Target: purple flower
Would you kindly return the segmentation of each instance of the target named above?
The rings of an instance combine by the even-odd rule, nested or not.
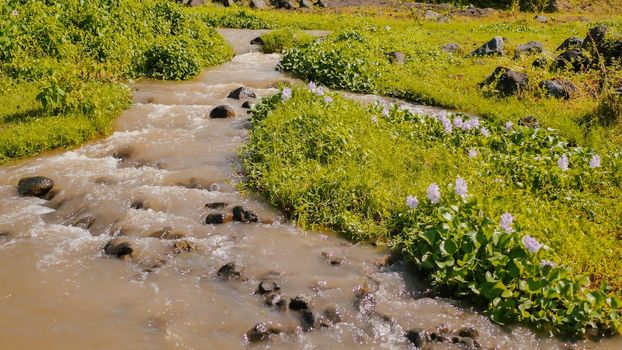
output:
[[[19,14],[17,10],[13,10],[11,13],[12,16],[18,16],[18,14]]]
[[[433,183],[428,187],[427,192],[427,198],[432,204],[436,204],[440,201],[440,197],[441,195],[440,190],[437,184]]]
[[[561,169],[563,171],[567,171],[569,166],[569,162],[567,157],[566,155],[562,155],[557,164],[560,170]]]
[[[464,179],[459,176],[458,176],[455,182],[455,185],[454,190],[457,195],[464,199],[467,197],[468,193],[467,185]]]
[[[471,130],[479,127],[480,126],[480,122],[478,118],[473,117],[463,123],[462,128],[464,130]]]
[[[468,157],[471,159],[475,158],[479,155],[478,154],[477,150],[473,149],[470,149],[468,153]]]
[[[447,112],[443,110],[444,111],[439,112],[437,116],[436,116],[438,120],[446,119],[447,117]]]
[[[325,102],[327,103],[331,103],[333,100],[333,98],[329,96],[326,96],[324,99]]]
[[[500,223],[501,228],[508,234],[512,232],[513,230],[512,225],[513,221],[513,217],[510,213],[506,212],[507,213],[502,214],[501,218]]]
[[[372,123],[377,124],[378,124],[378,120],[377,115],[376,117],[375,115],[371,117],[371,119]]]
[[[484,137],[489,137],[490,135],[490,133],[487,128],[483,127],[482,128],[481,126],[480,131]]]
[[[505,123],[505,129],[508,133],[509,132],[513,129],[513,123],[510,121],[509,121]]]
[[[409,208],[412,209],[416,209],[418,206],[419,202],[417,198],[413,196],[409,195],[406,200],[406,202]]]
[[[460,116],[456,116],[453,121],[454,126],[457,128],[461,128],[463,123],[463,121],[461,117]]]
[[[382,113],[384,117],[389,117],[390,112],[390,108],[389,110],[388,106],[384,106],[383,111]]]
[[[316,88],[316,84],[312,81],[310,81],[308,85],[308,89],[312,92],[315,92]]]
[[[540,265],[540,266],[545,267],[555,267],[557,264],[554,262],[550,260],[541,260]]]
[[[597,168],[601,166],[601,157],[597,154],[595,154],[591,159],[589,162],[589,165],[591,169]]]
[[[290,99],[292,96],[292,90],[289,88],[287,87],[283,89],[281,95],[281,99],[282,101],[286,101]]]
[[[447,114],[445,111],[441,111],[437,117],[437,118],[443,125],[445,132],[446,133],[450,133],[452,130],[452,123],[448,117],[447,118]]]
[[[528,235],[527,235],[522,238],[522,242],[525,247],[532,253],[536,253],[540,250],[542,246],[541,245],[537,240],[532,237]]]
[[[324,88],[321,86],[320,86],[315,89],[315,93],[319,96],[323,96],[324,94]]]

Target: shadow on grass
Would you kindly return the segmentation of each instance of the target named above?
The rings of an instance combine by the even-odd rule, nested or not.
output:
[[[0,116],[0,124],[17,124],[26,123],[38,119],[50,116],[50,114],[46,112],[43,108],[36,108],[14,113],[3,116]]]

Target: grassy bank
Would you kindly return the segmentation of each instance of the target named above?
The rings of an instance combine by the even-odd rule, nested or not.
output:
[[[187,8],[165,0],[131,1],[127,0],[111,1],[47,0],[24,1],[8,0],[0,6],[0,164],[51,149],[71,147],[110,132],[115,118],[130,102],[130,91],[124,84],[130,79],[146,77],[157,79],[187,79],[196,75],[204,67],[223,62],[232,56],[232,51],[218,34]]]
[[[250,188],[259,191],[303,226],[334,229],[354,239],[386,243],[400,251],[420,269],[439,290],[469,299],[484,307],[493,320],[500,323],[522,322],[553,333],[584,336],[594,327],[606,332],[621,332],[619,299],[609,297],[608,281],[618,293],[622,284],[619,237],[622,213],[619,205],[622,182],[622,155],[618,153],[598,153],[591,148],[569,147],[566,140],[555,132],[460,116],[429,117],[413,115],[397,107],[387,110],[379,106],[365,107],[336,95],[296,88],[291,99],[287,93],[264,100],[254,112],[251,139],[243,154]]]

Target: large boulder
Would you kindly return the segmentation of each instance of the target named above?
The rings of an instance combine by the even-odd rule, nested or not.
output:
[[[238,99],[242,99],[255,98],[257,97],[255,92],[251,89],[247,87],[240,87],[230,92],[227,97],[229,98]]]
[[[264,9],[269,8],[264,0],[251,0],[250,2],[250,6],[257,9]]]
[[[314,7],[312,2],[309,0],[300,0],[299,3],[300,8],[312,8]]]
[[[230,107],[226,105],[222,105],[215,107],[210,113],[210,118],[214,119],[218,119],[231,118],[235,117],[235,113],[233,109]]]
[[[565,40],[564,41],[559,47],[557,47],[556,51],[565,51],[565,50],[581,48],[583,44],[584,40],[580,38],[575,36],[571,36]]]
[[[216,274],[220,278],[226,280],[235,279],[239,279],[242,277],[243,267],[235,262],[230,262],[220,267]]]
[[[441,14],[431,10],[427,10],[424,16],[425,19],[428,20],[436,20],[443,16]]]
[[[390,62],[396,64],[401,65],[405,64],[406,58],[405,54],[400,52],[394,52],[396,51],[392,52],[389,52],[388,55]]]
[[[560,99],[570,99],[574,94],[578,92],[577,86],[571,82],[563,79],[556,78],[551,80],[545,80],[539,83],[539,87],[545,91],[550,96]]]
[[[585,70],[589,67],[590,61],[588,57],[584,54],[582,50],[578,49],[569,49],[558,56],[555,60],[553,64],[553,69],[571,69],[575,72],[580,72]]]
[[[120,238],[115,238],[110,241],[105,245],[104,250],[105,254],[115,257],[120,258],[125,258],[131,256],[134,250],[130,242],[124,239]]]
[[[530,41],[530,42],[520,45],[519,44],[516,48],[515,54],[515,58],[519,58],[522,54],[528,54],[540,53],[544,52],[544,47],[542,43],[537,41]]]
[[[473,56],[490,56],[495,55],[500,56],[504,54],[504,40],[501,36],[496,36],[488,42],[472,52],[470,55]]]
[[[591,50],[595,47],[600,49],[602,45],[609,30],[609,26],[602,24],[596,26],[591,28],[588,32],[583,42],[582,47],[587,50]]]
[[[50,192],[54,186],[54,183],[52,179],[42,176],[36,176],[34,177],[28,177],[20,179],[18,183],[18,193],[23,196],[30,196],[42,198]]]
[[[293,9],[298,7],[298,4],[293,0],[272,0],[272,4],[275,8],[288,9]]]
[[[486,80],[479,85],[482,86],[494,84],[495,89],[502,95],[506,95],[507,96],[516,94],[527,86],[528,82],[528,75],[524,73],[514,71],[504,67],[497,67],[490,76],[488,76]]]
[[[278,324],[261,322],[248,331],[247,331],[245,335],[248,342],[252,344],[252,343],[256,343],[264,341],[269,340],[272,335],[282,333],[282,326]]]

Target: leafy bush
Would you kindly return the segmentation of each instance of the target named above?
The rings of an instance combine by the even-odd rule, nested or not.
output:
[[[262,49],[264,53],[282,53],[284,50],[289,49],[296,45],[302,45],[307,44],[313,41],[314,37],[303,32],[289,29],[279,29],[268,33],[261,36],[264,43]]]
[[[619,225],[620,208],[614,204],[620,199],[622,159],[619,153],[598,154],[594,149],[572,146],[553,130],[535,129],[478,118],[440,113],[436,116],[417,115],[397,106],[385,109],[382,105],[362,106],[310,85],[310,89],[296,89],[265,99],[254,109],[251,139],[242,154],[250,188],[259,191],[303,226],[332,228],[355,239],[384,241],[399,251],[427,276],[434,287],[482,306],[493,321],[502,324],[521,322],[551,333],[579,336],[622,332],[622,304],[604,283],[600,288],[577,270],[589,270],[589,266],[576,266],[578,256],[586,264],[599,265],[621,253],[616,238],[608,239],[605,234]],[[589,251],[576,252],[576,245],[601,246],[609,254],[597,260]],[[599,233],[593,237],[582,236],[592,229]],[[619,263],[614,263],[609,271],[620,270]]]
[[[165,44],[155,44],[148,49],[145,53],[144,71],[146,76],[152,78],[168,80],[183,80],[195,76],[199,71],[200,67],[198,58],[196,54],[190,52],[184,44],[179,42],[172,42]]]

